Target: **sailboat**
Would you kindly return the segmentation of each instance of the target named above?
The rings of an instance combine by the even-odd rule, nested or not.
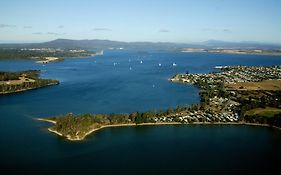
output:
[[[104,51],[102,50],[98,52],[96,52],[96,55],[103,55],[104,53]]]

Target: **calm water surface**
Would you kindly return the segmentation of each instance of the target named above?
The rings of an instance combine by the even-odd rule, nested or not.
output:
[[[0,168],[1,174],[17,174],[21,172],[37,174],[52,174],[56,173],[73,174],[81,173],[86,174],[130,174],[159,173],[163,174],[180,173],[185,174],[206,173],[219,174],[240,173],[253,170],[258,170],[257,172],[269,172],[277,169],[277,162],[281,162],[281,133],[267,128],[240,126],[152,126],[113,128],[104,129],[89,136],[85,141],[75,143],[67,141],[47,132],[46,128],[51,125],[36,121],[32,118],[56,115],[72,112],[77,114],[84,113],[127,113],[135,111],[162,110],[179,105],[189,105],[199,102],[198,89],[192,86],[168,82],[168,78],[177,73],[189,71],[191,73],[204,73],[215,71],[214,66],[219,65],[281,65],[281,58],[269,56],[214,54],[198,53],[187,53],[156,51],[145,52],[131,51],[106,51],[104,56],[100,56],[88,58],[70,59],[60,62],[43,65],[24,60],[0,61],[0,71],[35,69],[42,69],[41,77],[57,79],[62,83],[57,86],[47,87],[22,93],[0,96]]]

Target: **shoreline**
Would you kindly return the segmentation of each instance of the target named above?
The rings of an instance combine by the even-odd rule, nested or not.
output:
[[[49,119],[39,118],[35,118],[35,120],[46,122],[53,123],[51,124],[56,124],[56,121]]]
[[[188,51],[182,50],[179,52],[188,53],[204,53],[219,54],[226,54],[241,55],[251,55],[266,56],[279,56],[280,58],[281,54],[276,52],[274,53],[260,53],[256,52],[258,53],[252,52],[228,52],[218,51],[220,52],[212,51]]]
[[[246,106],[249,98],[248,96],[253,95],[253,99],[258,101],[257,105],[261,105],[264,101],[269,107],[271,105],[262,98],[260,96],[268,98],[270,100],[276,100],[275,95],[280,97],[280,92],[270,92],[273,90],[264,88],[257,92],[247,88],[247,94],[241,93],[236,89],[232,89],[236,92],[229,92],[229,89],[225,89],[227,84],[234,84],[244,82],[252,83],[261,82],[265,80],[279,80],[275,75],[281,73],[281,66],[272,66],[268,67],[262,66],[216,66],[215,68],[222,69],[221,72],[190,74],[188,72],[184,74],[177,74],[168,80],[172,82],[188,84],[195,86],[199,90],[200,102],[188,107],[181,107],[179,106],[175,109],[169,109],[166,111],[161,111],[157,112],[149,111],[141,113],[133,113],[125,115],[112,115],[114,117],[121,117],[121,120],[113,120],[118,124],[111,124],[112,120],[110,119],[111,115],[102,114],[100,115],[98,120],[91,120],[87,117],[94,117],[95,115],[91,114],[79,116],[86,117],[86,122],[84,118],[76,119],[74,114],[61,116],[70,118],[59,120],[56,118],[48,122],[57,122],[54,127],[49,128],[50,131],[64,137],[69,140],[82,140],[91,133],[104,128],[113,127],[133,126],[160,125],[188,124],[195,125],[245,125],[269,127],[281,130],[280,122],[276,121],[269,121],[266,117],[255,121],[244,116],[241,105],[246,101]],[[242,116],[239,117],[239,110]],[[262,72],[257,75],[255,74],[258,72]],[[253,79],[252,74],[256,75]],[[278,115],[277,117],[278,121],[280,119]],[[150,123],[141,123],[143,122],[152,122]],[[272,86],[271,83],[267,86]]]
[[[59,85],[59,82],[53,82],[55,83],[50,83],[43,86],[36,87],[34,88],[30,88],[22,89],[11,92],[0,92],[0,95],[4,95],[16,93],[19,93],[27,91],[34,90],[50,86]]]
[[[253,126],[257,126],[271,128],[279,130],[281,130],[281,128],[274,126],[273,126],[266,124],[253,123],[243,122],[199,122],[189,123],[171,122],[165,122],[161,123],[142,123],[138,124],[132,123],[123,124],[119,124],[105,125],[98,128],[94,128],[89,131],[86,133],[81,137],[74,137],[74,138],[70,136],[69,135],[65,136],[61,133],[57,131],[52,129],[51,126],[49,129],[48,127],[48,131],[58,135],[65,138],[70,141],[80,141],[84,140],[86,136],[90,135],[92,133],[105,128],[123,127],[136,126],[150,126],[169,125],[238,125]],[[55,125],[56,123],[56,121],[48,119],[38,118],[35,120],[47,122],[51,123]]]

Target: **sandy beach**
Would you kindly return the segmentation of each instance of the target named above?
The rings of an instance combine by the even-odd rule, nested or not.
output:
[[[56,121],[48,119],[40,118],[36,118],[36,120],[41,121],[47,122],[51,123],[56,124]]]

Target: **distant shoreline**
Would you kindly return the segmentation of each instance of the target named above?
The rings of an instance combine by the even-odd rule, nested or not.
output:
[[[51,127],[47,129],[49,131],[60,136],[64,137],[68,140],[73,141],[81,141],[85,139],[86,137],[92,133],[105,128],[123,127],[140,126],[148,126],[175,125],[239,125],[254,126],[258,126],[271,128],[279,130],[281,130],[281,128],[274,126],[273,126],[266,124],[253,123],[243,122],[197,122],[189,123],[171,122],[163,122],[159,123],[143,123],[137,124],[133,123],[123,124],[119,124],[105,125],[98,128],[94,128],[89,131],[86,133],[81,137],[71,138],[73,137],[67,136],[63,136],[63,134],[55,130],[54,131]],[[36,118],[36,120],[41,121],[48,122],[54,124],[56,124],[56,121],[49,119],[40,118]]]
[[[229,49],[205,49],[201,48],[201,49],[188,48],[184,48],[180,51],[184,53],[203,53],[226,54],[244,55],[253,55],[270,56],[281,56],[281,52],[271,51],[270,53],[268,50],[258,49],[259,52],[256,52],[256,49],[249,50]]]

